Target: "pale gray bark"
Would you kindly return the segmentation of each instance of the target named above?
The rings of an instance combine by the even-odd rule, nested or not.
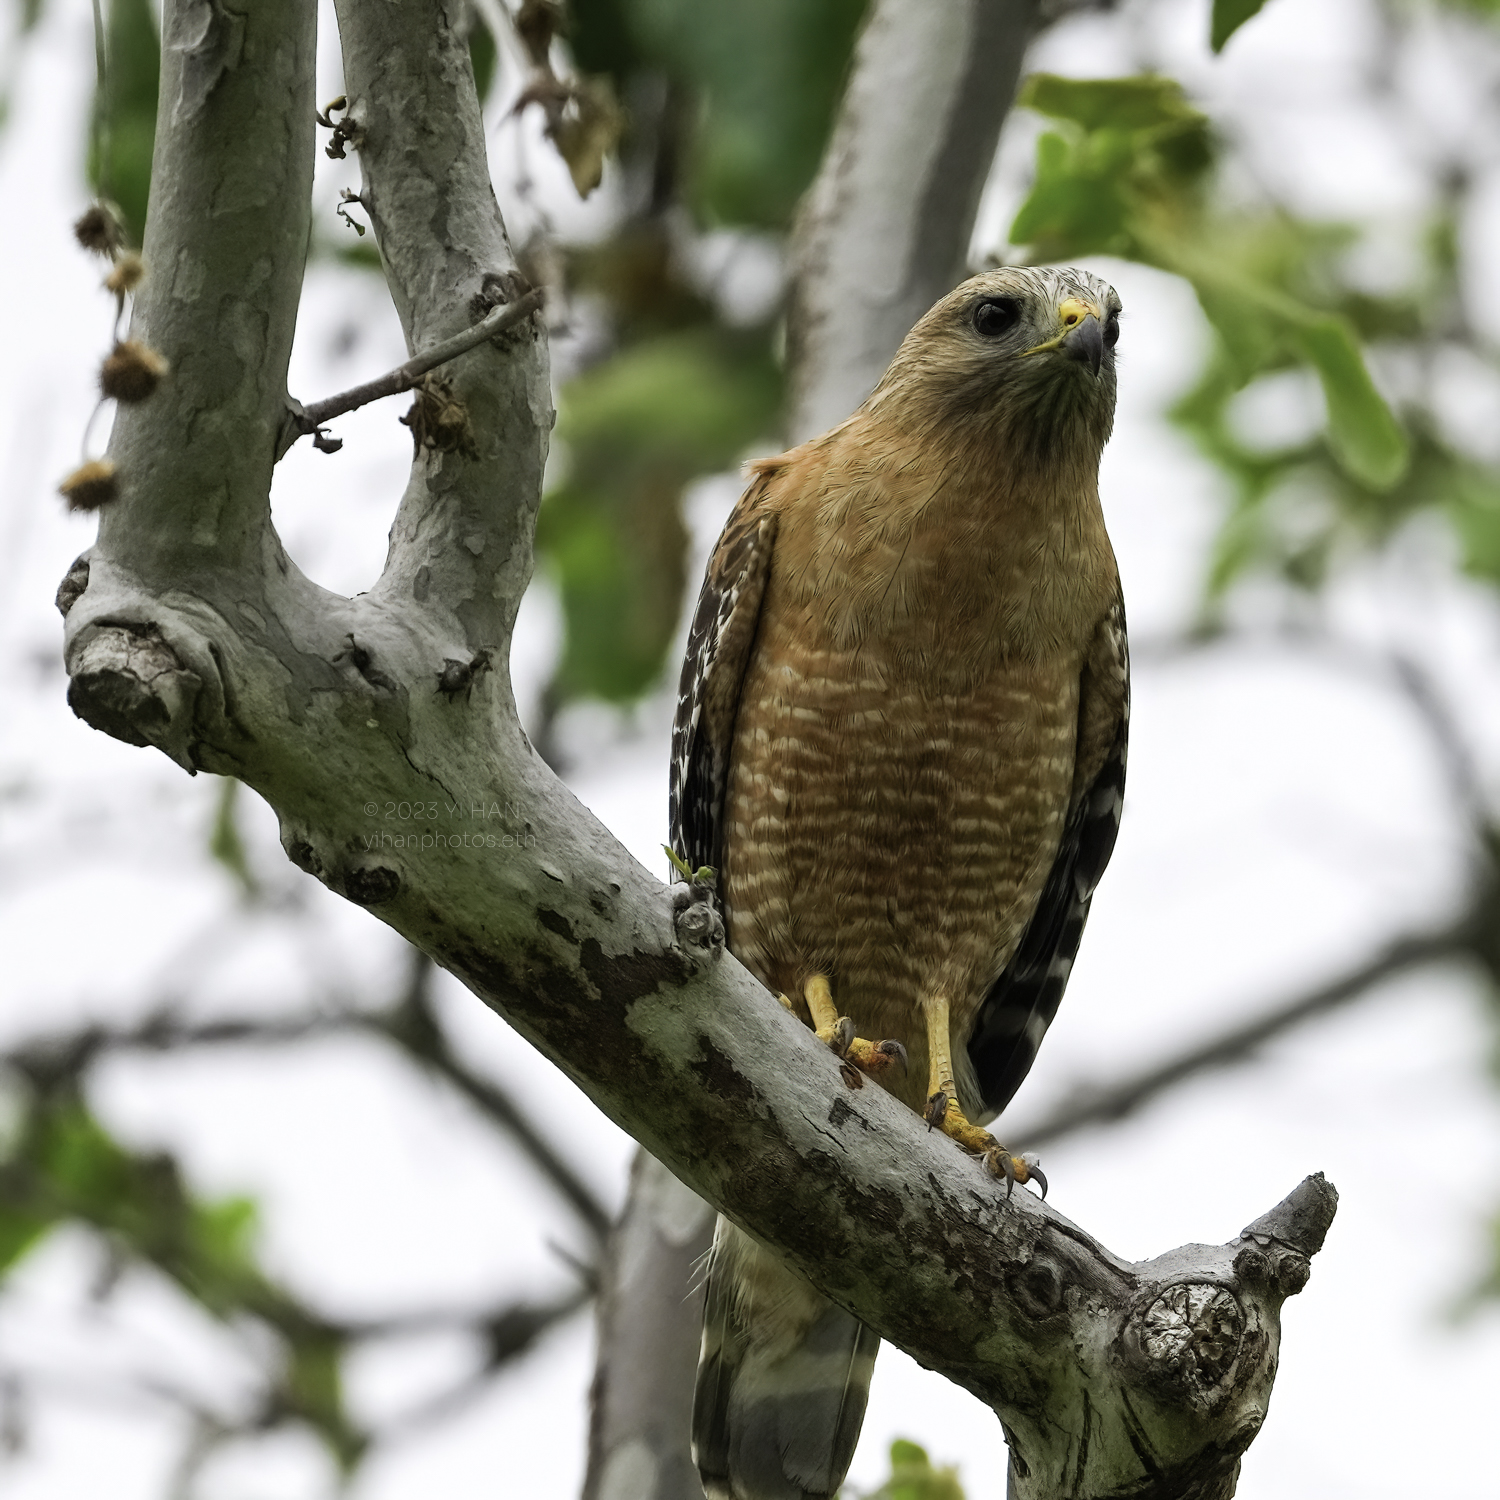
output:
[[[703,1494],[688,1444],[703,1297],[700,1262],[711,1240],[715,1211],[649,1154],[639,1151],[633,1165],[626,1208],[608,1246],[598,1303],[599,1358],[592,1393],[589,1461],[583,1500],[700,1500]]]
[[[1008,1430],[1023,1496],[1230,1494],[1236,1458],[1261,1424],[1276,1363],[1281,1300],[1300,1288],[1334,1207],[1330,1188],[1312,1178],[1272,1218],[1225,1247],[1187,1247],[1155,1262],[1127,1265],[1027,1192],[1008,1200],[981,1167],[878,1088],[847,1089],[834,1057],[736,964],[702,941],[704,909],[681,911],[534,755],[516,721],[506,666],[512,623],[530,570],[532,528],[551,418],[544,337],[536,319],[444,367],[472,419],[466,451],[417,455],[379,585],[353,601],[315,587],[287,559],[270,524],[268,499],[307,229],[312,142],[312,8],[273,0],[233,15],[211,0],[169,0],[146,284],[134,327],[171,359],[174,374],[153,399],[122,413],[112,444],[123,490],[65,591],[70,702],[88,722],[131,743],[156,745],[185,767],[241,776],[276,809],[289,856],[433,955],[560,1066],[688,1187],[785,1254],[790,1265],[880,1333],[991,1404]],[[458,0],[343,0],[339,19],[363,191],[411,349],[428,349],[519,292],[487,173]]]
[[[789,432],[796,443],[843,421],[874,388],[900,342],[922,314],[966,275],[966,257],[981,194],[1039,11],[1037,0],[878,0],[859,40],[851,78],[825,160],[801,210],[794,243],[792,308],[787,340],[794,397]]]

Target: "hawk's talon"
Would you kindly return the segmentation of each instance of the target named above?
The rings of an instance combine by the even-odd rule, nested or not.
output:
[[[899,1068],[904,1072],[907,1066],[906,1048],[899,1041],[889,1040],[873,1043],[857,1036],[854,1022],[848,1017],[840,1017],[825,1038],[822,1032],[818,1033],[846,1068],[853,1067],[861,1073],[877,1079],[893,1068]]]
[[[949,1103],[949,1096],[940,1089],[929,1096],[923,1116],[928,1126],[929,1132],[935,1127],[940,1126],[944,1123]]]
[[[1017,1157],[998,1144],[985,1153],[985,1164],[991,1175],[1007,1181],[1007,1200],[1011,1197],[1016,1184],[1035,1180],[1041,1185],[1041,1196],[1045,1200],[1047,1189],[1047,1179],[1040,1169],[1039,1160],[1032,1152]]]
[[[1040,1196],[1045,1201],[1048,1190],[1048,1181],[1040,1166],[1039,1158],[1033,1153],[1024,1153],[1022,1157],[1028,1168],[1029,1177],[1040,1185]]]
[[[873,1043],[857,1035],[856,1025],[850,1017],[838,1015],[826,976],[814,973],[804,983],[804,995],[817,1037],[829,1047],[844,1066],[852,1066],[864,1074],[877,1078],[897,1064],[904,1070],[907,1062],[906,1048],[899,1042],[890,1040]]]

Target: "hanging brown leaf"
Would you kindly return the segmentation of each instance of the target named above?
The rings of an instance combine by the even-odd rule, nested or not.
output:
[[[587,197],[601,182],[605,157],[617,146],[624,127],[624,113],[616,101],[610,83],[605,77],[583,79],[572,87],[572,108],[548,130],[569,169],[579,197]]]

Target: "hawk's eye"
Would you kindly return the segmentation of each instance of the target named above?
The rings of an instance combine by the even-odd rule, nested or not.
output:
[[[1106,347],[1113,348],[1117,343],[1119,336],[1119,325],[1118,314],[1111,313],[1103,331],[1103,341]]]
[[[983,337],[998,337],[1011,330],[1019,320],[1019,304],[1016,299],[1003,298],[984,301],[975,309],[973,320],[976,331]]]

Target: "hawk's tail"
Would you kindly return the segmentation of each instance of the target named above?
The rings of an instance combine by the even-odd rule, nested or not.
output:
[[[879,1337],[822,1295],[749,1237],[720,1218],[708,1270],[703,1335],[693,1411],[693,1452],[709,1500],[824,1500],[838,1492],[852,1457],[863,1420]]]

